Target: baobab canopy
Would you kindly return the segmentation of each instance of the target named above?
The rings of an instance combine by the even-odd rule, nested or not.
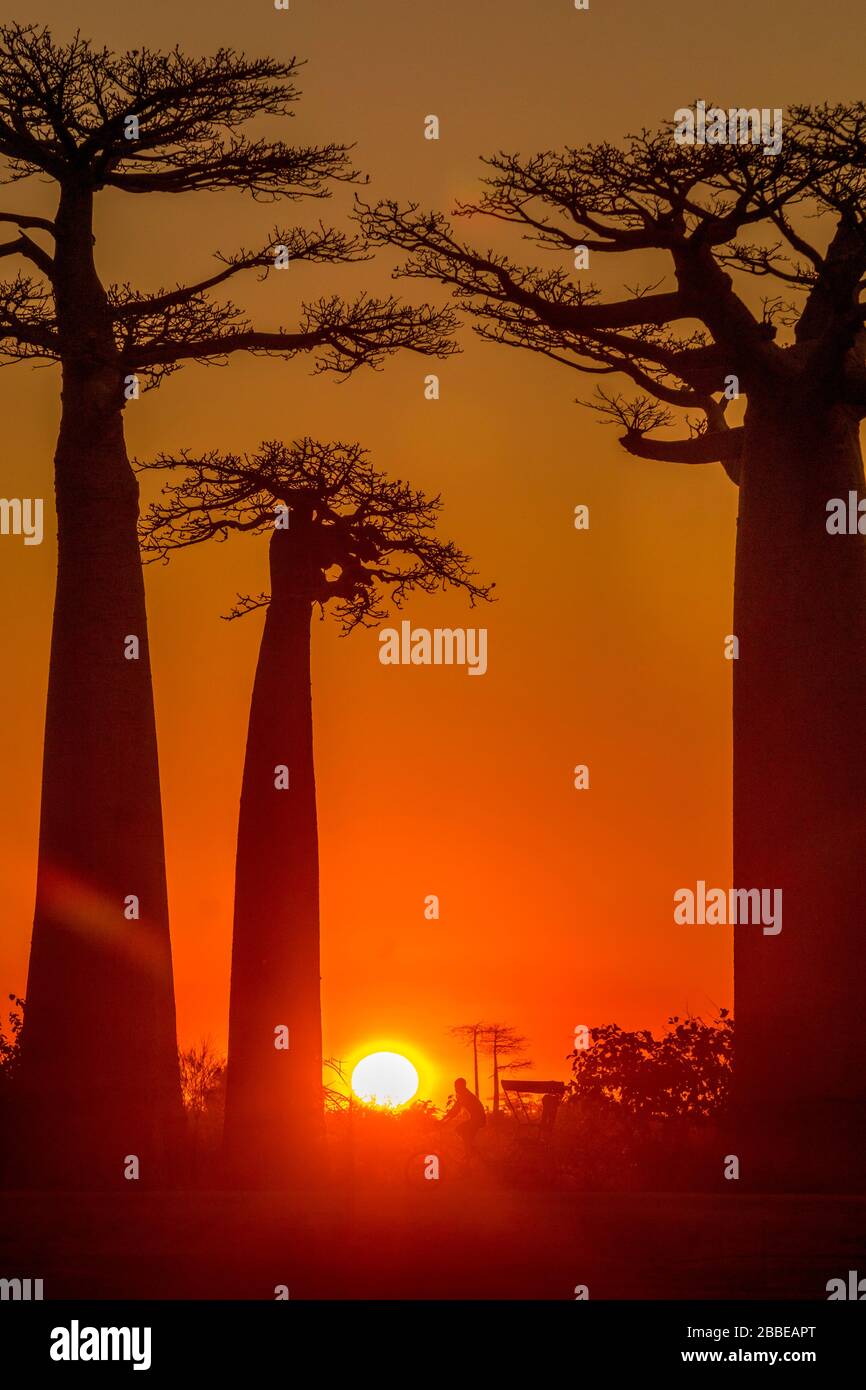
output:
[[[334,615],[346,632],[358,625],[376,625],[385,617],[384,597],[399,607],[413,590],[431,593],[451,585],[466,590],[471,602],[490,596],[491,587],[477,584],[466,553],[433,533],[442,502],[376,470],[359,444],[327,443],[304,438],[290,444],[266,440],[255,454],[241,456],[211,452],[198,457],[185,453],[137,465],[139,472],[177,470],[181,480],[167,482],[162,498],[153,503],[142,525],[142,543],[147,556],[167,558],[170,551],[212,539],[225,540],[232,532],[276,535],[284,531],[300,566],[291,574],[292,593],[322,607],[333,600]],[[229,616],[236,617],[268,604],[271,595],[241,598]]]

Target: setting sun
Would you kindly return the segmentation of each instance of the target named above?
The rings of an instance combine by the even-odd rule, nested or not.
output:
[[[371,1054],[365,1057],[357,1064],[352,1073],[351,1086],[354,1094],[362,1100],[382,1106],[398,1106],[407,1102],[416,1094],[419,1084],[418,1072],[413,1064],[405,1057],[397,1053],[384,1051]]]

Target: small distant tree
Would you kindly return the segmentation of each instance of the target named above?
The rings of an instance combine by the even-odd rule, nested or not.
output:
[[[474,1091],[476,1097],[480,1099],[479,1082],[479,1067],[478,1063],[479,1045],[479,1039],[487,1032],[488,1025],[480,1022],[454,1026],[450,1030],[451,1035],[459,1039],[463,1044],[472,1049],[473,1061]]]
[[[311,689],[311,623],[314,611],[332,610],[344,634],[382,621],[389,601],[399,608],[411,593],[457,588],[473,602],[489,596],[490,588],[478,583],[466,554],[434,533],[441,502],[376,471],[358,444],[324,444],[307,438],[291,444],[267,442],[253,455],[164,456],[140,469],[178,470],[181,476],[150,509],[142,527],[142,543],[149,556],[167,558],[172,550],[241,532],[269,537],[271,592],[240,599],[229,617],[267,610],[251,703],[239,818],[231,982],[225,1137],[229,1168],[238,1180],[271,1185],[303,1177],[319,1170],[323,1122],[318,846]]]
[[[13,1007],[8,1013],[8,1034],[0,1021],[0,1175],[4,1176],[12,1144],[12,1098],[15,1079],[20,1065],[20,1038],[23,1021],[24,1000],[11,993],[7,997]]]
[[[323,1083],[323,1097],[325,1111],[331,1113],[342,1113],[351,1107],[352,1099],[351,1082],[344,1069],[342,1059],[326,1058],[323,1064],[323,1071],[328,1074],[328,1078]]]
[[[203,1039],[200,1043],[178,1053],[182,1098],[185,1110],[191,1116],[202,1115],[224,1082],[226,1059],[217,1053],[208,1039]]]
[[[503,1072],[512,1073],[530,1068],[533,1064],[532,1060],[525,1057],[528,1040],[511,1025],[498,1023],[486,1025],[480,1042],[481,1050],[493,1059],[493,1115],[498,1116],[500,1109],[500,1078]]]
[[[20,1036],[23,1023],[24,1000],[11,992],[8,997],[14,1008],[8,1012],[8,1036],[0,1024],[0,1084],[7,1085],[14,1077],[20,1057]]]
[[[209,1039],[202,1039],[199,1044],[178,1052],[181,1093],[186,1118],[192,1173],[197,1173],[204,1153],[218,1154],[224,1115],[226,1058],[215,1051]]]
[[[698,1017],[670,1017],[667,1032],[657,1039],[649,1030],[626,1031],[614,1023],[591,1029],[591,1047],[570,1053],[574,1080],[568,1085],[571,1096],[587,1101],[615,1105],[637,1119],[669,1119],[680,1116],[707,1117],[723,1112],[728,1102],[733,1052],[733,1020],[727,1010],[721,1009],[717,1018],[708,1022]]]

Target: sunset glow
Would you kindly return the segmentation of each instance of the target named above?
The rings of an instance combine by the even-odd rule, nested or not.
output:
[[[864,0],[686,8],[674,0],[194,1],[134,7],[99,0],[0,0],[0,368],[0,582],[0,1302],[45,1304],[2,1322],[2,1371],[22,1389],[48,1360],[155,1372],[188,1363],[203,1390],[266,1365],[317,1379],[460,1360],[494,1380],[519,1373],[515,1347],[543,1380],[567,1322],[573,1377],[597,1361],[631,1386],[676,1364],[820,1363],[825,1380],[857,1355],[856,1314],[824,1306],[866,1300],[866,112]]]

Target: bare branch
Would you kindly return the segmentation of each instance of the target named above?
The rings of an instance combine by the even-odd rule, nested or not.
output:
[[[263,279],[273,270],[278,254],[282,264],[290,265],[296,262],[314,262],[324,264],[352,262],[368,258],[357,238],[350,238],[343,233],[321,224],[315,232],[303,228],[275,229],[266,245],[255,253],[241,249],[229,257],[217,252],[217,259],[222,262],[224,268],[207,279],[148,297],[139,294],[128,285],[112,290],[114,320],[152,318],[176,307],[194,301],[201,301],[206,294],[241,273],[254,269],[261,270]]]
[[[324,197],[332,180],[356,180],[344,145],[292,148],[280,142],[246,138],[239,128],[258,116],[290,116],[299,94],[294,81],[299,65],[296,60],[256,59],[225,48],[206,58],[190,58],[177,48],[165,53],[139,47],[117,56],[77,35],[66,45],[55,43],[48,28],[10,23],[0,28],[0,154],[6,155],[13,180],[42,170],[57,179],[70,176],[94,190],[108,185],[131,192],[182,192],[205,188],[240,187],[259,197]]]
[[[188,360],[219,361],[237,351],[262,352],[292,357],[301,352],[317,352],[316,370],[347,376],[361,366],[377,367],[388,353],[404,348],[425,355],[446,356],[458,350],[452,340],[454,321],[450,311],[404,305],[395,299],[379,300],[362,295],[350,304],[332,296],[303,306],[299,329],[260,332],[237,320],[238,311],[228,305],[229,322],[221,321],[207,338],[191,335],[187,324],[179,335],[170,329],[163,339],[156,335],[146,341],[130,343],[123,351],[123,362],[131,369],[149,369]]]
[[[459,204],[455,213],[466,220],[502,224],[555,258],[550,265],[523,264],[510,256],[459,237],[444,215],[386,201],[371,206],[356,199],[356,215],[371,244],[393,245],[409,256],[394,274],[439,281],[486,340],[536,352],[572,369],[592,374],[620,372],[664,404],[703,411],[711,423],[728,378],[736,375],[741,394],[774,381],[791,386],[806,368],[838,373],[845,354],[862,354],[860,296],[866,286],[866,104],[793,109],[787,114],[784,147],[770,159],[758,143],[679,144],[669,127],[627,136],[621,146],[606,143],[523,156],[501,152],[484,161],[483,193],[476,202]],[[577,247],[608,256],[650,249],[667,254],[673,281],[607,302],[572,258]],[[734,284],[735,273],[779,279],[799,301],[786,305],[769,296],[759,318]],[[813,246],[800,229],[804,218],[830,211],[837,229],[826,253]],[[795,326],[795,344],[778,336]],[[808,356],[795,350],[808,342]]]
[[[19,274],[14,280],[0,283],[0,355],[10,361],[32,359],[57,359],[60,354],[60,344],[51,294],[43,285]]]
[[[22,231],[18,239],[0,245],[0,258],[12,255],[20,255],[28,259],[40,269],[49,279],[53,279],[54,265],[52,257],[34,242]]]
[[[55,235],[55,225],[53,221],[43,217],[12,213],[0,213],[0,223],[10,223],[21,229],[34,229],[46,231],[53,236]]]
[[[650,430],[671,427],[674,423],[674,416],[670,410],[645,396],[631,399],[597,390],[595,399],[581,403],[605,417],[606,422],[619,424],[625,431],[619,441],[623,449],[634,456],[649,460],[694,465],[720,462],[733,482],[738,483],[744,435],[744,427],[730,428],[725,424],[723,411],[718,408],[712,414],[712,427],[704,420],[693,426],[689,439],[650,439],[645,436]]]

